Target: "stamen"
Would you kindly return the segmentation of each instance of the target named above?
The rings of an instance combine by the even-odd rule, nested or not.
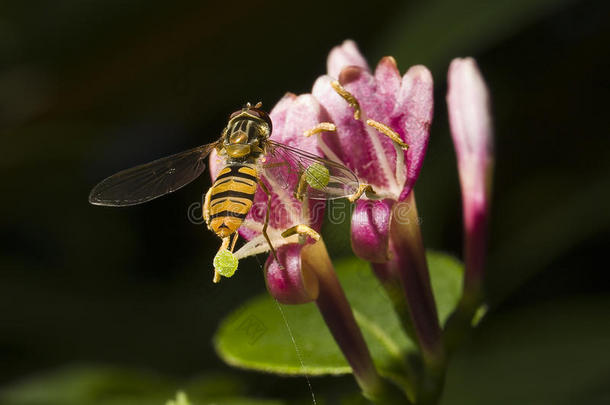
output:
[[[385,135],[389,138],[395,143],[399,145],[403,150],[406,150],[410,147],[405,143],[403,142],[398,133],[394,131],[386,125],[376,121],[369,119],[366,121],[367,125],[368,125],[374,128],[381,133]]]
[[[257,235],[257,236],[245,244],[234,254],[236,258],[240,260],[251,256],[271,251],[268,243],[262,235]],[[270,235],[273,245],[277,249],[287,244],[294,243],[298,243],[298,237],[293,237],[286,239],[281,237],[278,231],[271,230]]]
[[[336,132],[336,125],[332,123],[328,122],[321,122],[314,127],[308,130],[304,131],[304,135],[305,137],[309,137],[316,134],[324,132]]]
[[[282,237],[286,238],[296,234],[309,236],[317,242],[320,238],[320,234],[308,226],[303,224],[299,224],[288,229],[281,233]]]
[[[354,96],[350,93],[337,81],[333,81],[330,83],[333,88],[341,97],[345,99],[354,110],[354,119],[359,120],[361,116],[361,110],[358,102]]]

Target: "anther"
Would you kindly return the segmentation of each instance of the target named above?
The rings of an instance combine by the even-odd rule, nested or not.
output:
[[[303,224],[300,224],[287,229],[281,234],[282,237],[287,238],[295,234],[308,236],[317,241],[320,239],[320,234],[308,226]]]
[[[354,96],[350,93],[337,81],[332,81],[330,84],[337,93],[348,102],[348,103],[354,110],[354,119],[359,120],[361,116],[361,110],[358,102]]]
[[[304,131],[304,136],[307,137],[318,134],[324,132],[336,132],[336,125],[332,123],[328,122],[321,122],[314,127],[308,130]]]
[[[378,131],[385,135],[398,145],[404,150],[406,150],[410,147],[405,143],[403,142],[398,133],[394,131],[386,125],[376,121],[369,119],[366,122],[366,124],[374,128]]]

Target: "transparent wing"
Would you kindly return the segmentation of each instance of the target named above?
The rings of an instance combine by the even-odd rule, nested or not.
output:
[[[130,206],[146,202],[174,191],[184,186],[197,178],[205,169],[205,158],[218,143],[213,143],[195,148],[122,171],[107,178],[94,187],[89,196],[89,202],[94,205],[111,206]]]
[[[309,198],[314,199],[332,199],[346,197],[355,193],[359,186],[359,181],[356,175],[349,169],[341,164],[319,157],[305,151],[272,141],[270,141],[270,146],[265,156],[266,160],[262,165],[265,178],[285,189],[297,190],[302,177],[304,181],[301,192]]]

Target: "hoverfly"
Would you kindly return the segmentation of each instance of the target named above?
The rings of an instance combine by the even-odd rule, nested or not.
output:
[[[89,203],[96,205],[121,207],[144,203],[177,190],[196,179],[206,168],[205,159],[213,149],[217,150],[219,157],[224,160],[224,164],[212,186],[206,194],[203,207],[203,216],[209,229],[223,240],[219,252],[226,248],[232,253],[237,239],[237,231],[252,207],[255,193],[259,187],[268,196],[267,211],[262,232],[274,256],[275,251],[266,232],[269,219],[271,192],[261,179],[261,175],[284,188],[291,188],[299,200],[306,198],[315,199],[353,198],[362,194],[362,188],[356,175],[348,168],[340,164],[271,140],[272,123],[268,114],[262,110],[260,102],[253,107],[248,102],[243,108],[232,113],[218,141],[116,173],[102,181],[93,188],[89,196]],[[215,271],[214,282],[218,282],[221,276]]]

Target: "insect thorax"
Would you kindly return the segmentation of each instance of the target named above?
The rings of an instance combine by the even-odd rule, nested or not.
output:
[[[238,162],[254,162],[264,151],[266,144],[271,132],[270,124],[270,120],[254,115],[257,111],[249,110],[244,110],[239,113],[231,117],[223,133],[222,140],[222,148],[228,157],[227,163]]]

